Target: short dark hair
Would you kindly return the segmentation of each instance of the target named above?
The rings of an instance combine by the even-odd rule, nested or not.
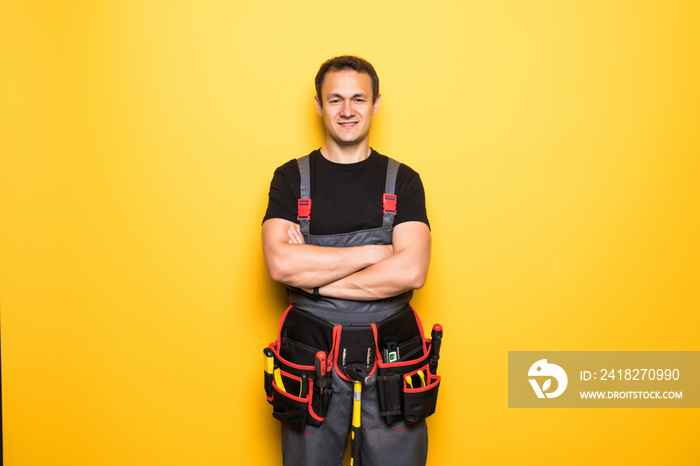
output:
[[[318,99],[322,107],[323,106],[321,89],[327,73],[333,71],[353,70],[359,73],[365,73],[371,78],[373,90],[372,102],[374,103],[379,95],[379,78],[373,66],[368,61],[356,56],[345,55],[332,58],[324,62],[321,66],[315,78],[315,85]]]

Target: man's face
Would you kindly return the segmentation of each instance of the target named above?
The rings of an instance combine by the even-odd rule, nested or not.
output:
[[[368,138],[373,115],[377,113],[380,101],[379,95],[374,103],[372,103],[373,90],[370,76],[365,73],[359,73],[353,70],[327,72],[321,89],[322,103],[315,97],[317,111],[323,119],[329,137],[339,145],[346,146],[360,144]]]

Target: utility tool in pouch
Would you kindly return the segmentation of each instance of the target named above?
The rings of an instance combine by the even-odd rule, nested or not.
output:
[[[281,377],[281,373],[279,368],[275,367],[273,371],[275,384],[281,389],[281,390],[286,392],[286,389]]]
[[[429,365],[432,374],[436,374],[438,365],[441,342],[443,334],[442,327],[440,324],[435,324],[431,332],[431,337]]]
[[[308,378],[306,374],[301,374],[299,398],[303,398],[307,398],[306,397],[308,393]]]
[[[325,390],[327,384],[326,357],[326,353],[323,351],[317,351],[315,359],[316,383],[320,389]]]
[[[361,446],[361,401],[362,383],[356,380],[353,384],[353,409],[352,416],[351,439],[351,451],[350,466],[360,466],[361,464],[360,454]]]
[[[274,368],[274,357],[272,351],[268,348],[264,348],[264,385],[267,398],[269,399],[272,397],[272,393],[273,389],[272,384]]]

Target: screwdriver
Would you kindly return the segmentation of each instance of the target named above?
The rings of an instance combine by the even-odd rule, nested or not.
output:
[[[437,370],[438,365],[441,342],[443,334],[442,326],[439,324],[434,324],[431,334],[432,340],[431,339],[429,362],[430,372],[435,375]]]
[[[272,397],[272,383],[274,368],[274,357],[272,351],[267,346],[264,350],[264,377],[265,381],[264,385],[267,397],[269,398]]]

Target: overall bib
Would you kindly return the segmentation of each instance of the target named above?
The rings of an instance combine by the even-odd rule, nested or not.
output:
[[[266,390],[269,402],[274,405],[273,415],[282,422],[282,449],[284,466],[318,465],[341,465],[352,420],[354,379],[362,381],[361,426],[361,460],[363,466],[424,465],[427,457],[427,429],[424,419],[434,412],[440,378],[428,369],[430,340],[426,339],[418,316],[409,305],[412,291],[378,301],[353,301],[313,295],[292,287],[287,287],[291,304],[281,319],[278,340],[267,348]],[[382,227],[332,235],[310,235],[311,208],[309,156],[297,160],[301,177],[301,198],[298,202],[300,229],[306,244],[331,247],[391,244],[396,206],[395,185],[399,163],[389,158],[383,200],[383,222]]]

